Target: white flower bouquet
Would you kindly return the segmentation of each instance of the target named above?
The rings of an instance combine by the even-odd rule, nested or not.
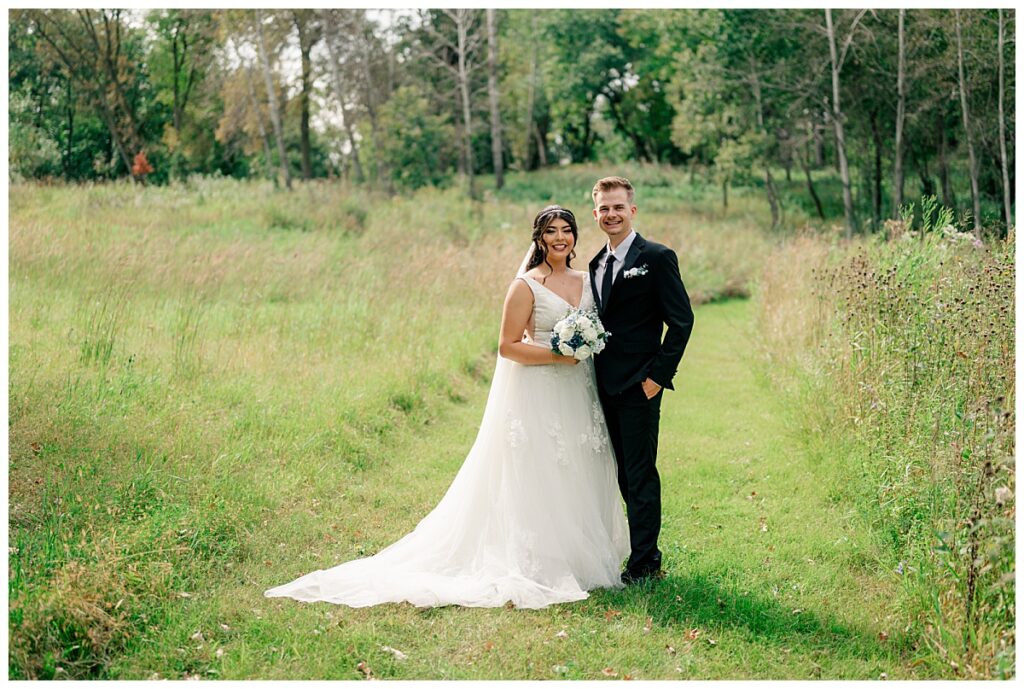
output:
[[[553,327],[551,341],[551,349],[556,353],[566,356],[571,356],[580,361],[599,353],[605,348],[607,339],[612,334],[606,331],[595,310],[584,310],[576,309],[571,311]]]

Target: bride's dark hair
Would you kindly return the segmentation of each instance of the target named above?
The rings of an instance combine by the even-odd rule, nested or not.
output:
[[[547,260],[547,247],[543,240],[543,233],[555,219],[561,219],[567,222],[571,233],[574,239],[574,247],[578,240],[578,227],[573,213],[569,210],[558,205],[549,205],[541,210],[534,218],[532,238],[533,244],[533,253],[527,265],[527,271],[543,263],[553,270],[552,266]],[[571,260],[576,256],[574,248],[566,260],[566,268],[571,267]]]

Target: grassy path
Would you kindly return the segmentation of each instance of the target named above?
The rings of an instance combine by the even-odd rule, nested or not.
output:
[[[898,630],[890,628],[886,606],[894,584],[888,563],[878,563],[868,537],[838,496],[843,479],[842,457],[814,460],[803,450],[784,405],[758,380],[751,304],[738,301],[700,307],[695,332],[677,379],[677,391],[664,399],[661,459],[665,515],[662,542],[669,577],[649,587],[595,592],[589,600],[539,611],[448,608],[422,611],[403,604],[361,610],[262,599],[261,590],[307,571],[375,551],[409,531],[445,491],[474,437],[487,386],[477,385],[464,400],[406,437],[387,462],[371,471],[322,478],[311,484],[299,504],[284,502],[269,510],[262,527],[250,533],[249,556],[233,571],[225,572],[212,590],[194,592],[153,638],[119,660],[110,674],[125,677],[180,677],[184,674],[224,678],[362,678],[367,671],[380,678],[429,679],[775,678],[896,678],[913,676]],[[401,650],[409,658],[398,660],[384,646]]]

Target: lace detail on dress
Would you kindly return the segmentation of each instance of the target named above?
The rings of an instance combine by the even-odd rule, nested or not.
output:
[[[527,440],[525,429],[521,420],[514,417],[510,410],[506,415],[506,419],[508,430],[507,440],[508,446],[514,449],[521,447]]]
[[[548,423],[547,431],[554,446],[554,456],[557,464],[561,466],[566,466],[568,462],[566,454],[566,444],[563,435],[563,427],[561,422],[557,417]]]
[[[609,440],[604,430],[605,429],[603,411],[599,402],[593,402],[591,409],[591,426],[589,434],[581,434],[580,439],[580,444],[585,445],[588,440],[594,457],[599,457],[604,449],[608,447]]]

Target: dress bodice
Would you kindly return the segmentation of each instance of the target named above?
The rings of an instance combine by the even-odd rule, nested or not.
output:
[[[528,276],[520,276],[530,288],[534,297],[533,318],[532,316],[533,329],[532,342],[538,345],[549,346],[554,326],[569,314],[574,307],[557,294],[546,287],[540,282]],[[584,273],[583,292],[579,308],[585,310],[593,308],[594,304],[593,297],[589,282],[589,274]]]

